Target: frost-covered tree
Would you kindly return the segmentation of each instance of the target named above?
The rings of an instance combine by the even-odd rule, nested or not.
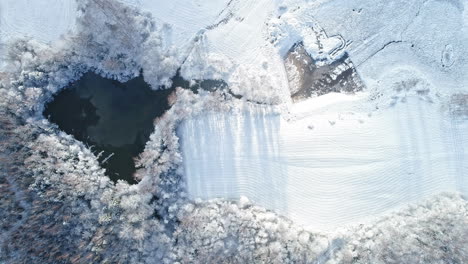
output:
[[[136,159],[138,184],[133,185],[123,182],[113,183],[105,175],[94,154],[83,144],[61,131],[42,116],[43,105],[58,91],[90,70],[121,81],[135,76],[142,69],[148,82],[155,88],[167,83],[182,63],[164,38],[170,28],[166,25],[156,25],[149,15],[112,0],[79,1],[80,13],[77,31],[52,47],[29,40],[18,40],[9,47],[9,73],[0,73],[0,206],[0,262],[5,263],[429,263],[468,263],[467,242],[468,202],[457,194],[440,196],[367,224],[348,228],[332,234],[324,234],[304,229],[275,213],[256,206],[246,198],[236,201],[217,200],[209,201],[189,201],[185,192],[179,141],[176,132],[177,125],[186,118],[208,111],[240,111],[253,104],[244,100],[238,100],[225,91],[200,91],[196,94],[189,90],[177,89],[171,98],[172,106],[162,117],[155,121],[155,130],[141,155]],[[238,87],[257,85],[265,80],[260,78],[238,83]]]

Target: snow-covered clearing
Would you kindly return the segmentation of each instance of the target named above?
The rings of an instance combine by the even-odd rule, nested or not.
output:
[[[448,118],[431,104],[413,96],[406,101],[370,117],[364,113],[345,113],[332,109],[319,114],[309,113],[302,115],[299,120],[288,121],[279,115],[260,110],[248,110],[244,113],[209,113],[185,121],[179,128],[188,190],[192,197],[210,198],[221,197],[237,199],[241,196],[249,197],[255,203],[283,214],[300,224],[318,229],[322,229],[363,220],[386,211],[399,205],[415,201],[442,191],[459,191],[468,195],[468,181],[466,177],[468,160],[464,152],[468,147],[468,124]],[[314,104],[313,99],[302,103]],[[334,104],[352,104],[339,101]]]
[[[443,191],[457,191],[468,195],[468,159],[466,152],[468,145],[468,125],[465,116],[450,116],[453,94],[467,92],[467,46],[466,21],[460,3],[441,1],[416,1],[410,4],[405,1],[370,3],[366,1],[336,1],[318,1],[294,10],[292,3],[284,20],[300,28],[298,21],[317,21],[330,36],[342,36],[346,41],[346,49],[367,87],[365,92],[355,95],[330,94],[292,105],[281,115],[253,109],[246,109],[245,113],[216,113],[204,114],[183,122],[179,129],[188,191],[193,198],[200,197],[206,199],[221,197],[236,199],[244,195],[259,204],[289,217],[304,225],[319,229],[327,229],[341,225],[363,221],[387,211]],[[280,55],[289,39],[307,38],[294,30],[283,32],[287,35],[278,46]],[[248,53],[226,47],[227,53],[235,51],[240,56]],[[260,42],[252,37],[243,40],[252,44]]]

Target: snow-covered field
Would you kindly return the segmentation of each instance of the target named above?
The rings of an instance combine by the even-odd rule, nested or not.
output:
[[[5,0],[0,3],[0,39],[3,44],[5,41],[26,36],[42,42],[53,42],[58,40],[60,36],[65,34],[74,29],[77,7],[75,1],[65,0],[67,1],[55,0],[36,1],[20,0]]]
[[[2,141],[2,161],[24,150],[23,159],[6,162],[13,172],[22,163],[24,174],[0,174],[2,187],[9,190],[7,209],[28,217],[0,236],[0,242],[11,251],[0,249],[0,258],[24,260],[36,244],[26,234],[34,233],[41,245],[57,245],[57,256],[31,254],[52,262],[73,250],[78,261],[89,262],[88,257],[112,262],[147,263],[218,263],[223,262],[300,263],[351,262],[357,259],[366,262],[428,263],[436,259],[461,263],[466,260],[467,200],[456,194],[446,194],[420,201],[441,192],[468,194],[468,9],[466,1],[413,0],[372,1],[368,0],[258,0],[175,1],[113,0],[19,1],[1,0],[0,8],[0,110],[6,113],[0,129],[1,135],[15,139]],[[167,83],[178,70],[185,79],[221,79],[228,84],[230,92],[198,93],[179,89],[171,99],[174,104],[166,115],[155,121],[155,130],[137,162],[139,184],[113,183],[104,175],[91,149],[58,130],[43,117],[41,112],[44,102],[71,80],[90,69],[119,80],[130,78],[143,69],[145,80],[155,88]],[[295,102],[291,101],[288,76],[284,60],[294,43],[302,43],[305,50],[318,65],[327,65],[346,55],[355,67],[356,77],[366,86],[354,94],[331,93]],[[50,229],[76,244],[72,246],[52,243],[48,229],[41,228],[50,215],[54,216]],[[67,204],[57,213],[42,212],[42,204],[49,210],[50,201]],[[350,225],[341,233],[334,228]],[[14,42],[23,36],[32,41]],[[26,198],[31,191],[37,200]],[[15,145],[26,145],[18,151]],[[25,236],[10,237],[17,233]]]
[[[248,110],[244,113],[216,113],[204,114],[184,122],[179,128],[188,190],[193,198],[210,198],[223,197],[235,199],[245,195],[255,203],[278,212],[303,225],[318,229],[325,229],[364,220],[400,205],[416,201],[443,191],[458,191],[468,195],[468,159],[465,151],[468,147],[468,123],[454,121],[432,104],[411,96],[406,101],[369,117],[366,113],[341,111],[344,104],[352,105],[355,101],[335,102],[341,107],[325,106],[332,108],[317,114],[312,111],[303,114],[296,120],[287,121],[282,116],[259,110]],[[300,104],[314,105],[313,99]]]
[[[301,11],[293,11],[283,16],[294,19],[318,22],[330,36],[341,35],[347,42],[346,49],[368,89],[356,95],[331,94],[290,105],[282,115],[247,108],[245,113],[216,113],[204,114],[185,121],[179,129],[188,191],[193,198],[211,199],[221,197],[235,199],[244,196],[261,205],[287,216],[303,225],[318,229],[328,229],[345,224],[356,223],[442,191],[454,191],[468,194],[468,158],[466,154],[468,139],[467,116],[454,116],[450,114],[451,100],[457,93],[466,94],[468,90],[467,36],[466,31],[468,23],[462,3],[433,1],[401,1],[383,2],[370,5],[368,1],[323,1],[312,3]],[[260,41],[252,37],[243,40],[252,44]],[[240,57],[248,52],[236,51]],[[228,53],[236,50],[226,47]]]

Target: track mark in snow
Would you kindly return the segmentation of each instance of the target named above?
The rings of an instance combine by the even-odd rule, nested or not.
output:
[[[423,8],[429,0],[424,0],[418,7],[418,9],[414,16],[411,20],[404,28],[401,32],[400,35],[400,39],[403,39],[403,36],[411,25],[412,25],[417,17],[419,17],[420,14]]]
[[[382,51],[389,46],[395,44],[403,43],[403,41],[399,40],[393,40],[395,41],[390,41],[386,43],[380,48],[376,51],[372,53],[366,58],[360,62],[357,66],[359,66],[361,65],[377,54]]]
[[[206,27],[207,30],[211,30],[215,28],[216,28],[222,24],[227,24],[234,16],[235,10],[233,10],[233,3],[237,3],[239,1],[237,0],[230,0],[227,4],[225,8],[220,12],[217,19],[220,21]]]

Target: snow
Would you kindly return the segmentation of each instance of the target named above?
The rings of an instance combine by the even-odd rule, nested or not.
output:
[[[331,109],[319,114],[310,113],[294,121],[287,121],[279,115],[263,110],[254,110],[243,113],[213,113],[201,115],[183,122],[179,129],[188,191],[191,196],[207,199],[218,197],[236,199],[241,196],[247,196],[255,203],[289,217],[297,223],[317,229],[327,229],[364,220],[370,216],[381,214],[400,205],[415,201],[442,191],[459,191],[468,195],[468,180],[464,178],[468,162],[464,151],[468,146],[468,124],[455,122],[428,103],[416,97],[409,97],[406,101],[370,117],[362,113],[342,114]],[[314,105],[314,99],[303,103]],[[338,104],[346,104],[342,99]],[[308,127],[313,124],[313,131]]]
[[[21,234],[30,233],[44,245],[52,245],[63,254],[73,248],[73,258],[87,262],[80,256],[104,257],[111,262],[166,263],[182,262],[297,263],[313,260],[320,262],[350,262],[358,259],[370,263],[390,261],[407,263],[445,261],[466,263],[466,200],[457,194],[444,194],[415,205],[420,200],[444,191],[467,194],[468,96],[467,60],[468,12],[463,2],[426,0],[409,1],[329,0],[310,1],[294,0],[145,1],[141,0],[14,1],[0,1],[0,107],[19,120],[14,128],[0,126],[11,137],[3,142],[2,157],[18,158],[10,150],[20,151],[19,160],[8,161],[15,166],[26,165],[16,174],[6,175],[14,193],[9,199],[22,199],[22,192],[42,198],[23,215],[35,215],[33,223],[21,226]],[[53,127],[40,113],[45,100],[90,67],[109,77],[124,80],[143,70],[147,81],[155,87],[168,81],[178,68],[186,79],[215,78],[224,80],[234,94],[243,96],[241,101],[220,92],[195,94],[179,88],[171,100],[175,105],[160,119],[155,121],[155,131],[137,161],[139,185],[112,184],[104,174],[91,149]],[[312,58],[326,64],[347,52],[366,88],[357,94],[328,94],[292,104],[283,58],[293,44],[301,41]],[[33,257],[53,263],[56,259],[30,254],[36,246],[27,235],[11,238],[8,231],[1,241],[9,241],[7,251],[12,257],[1,255],[8,262],[26,262]],[[50,237],[37,232],[45,221],[51,221],[58,232],[54,241],[74,235],[75,244],[50,243]],[[8,50],[13,51],[12,72],[4,73]],[[52,212],[49,201],[62,202],[67,211]],[[314,231],[331,230],[350,223],[342,232],[324,235]],[[30,37],[32,41],[10,42],[19,37]],[[87,4],[92,5],[86,10],[75,10]],[[118,3],[127,3],[136,9],[127,8]],[[387,213],[410,203],[398,212]],[[84,254],[80,245],[89,245]],[[69,218],[72,212],[81,218]],[[9,114],[1,118],[14,118]]]
[[[264,109],[245,109],[245,113],[211,113],[196,116],[183,122],[178,131],[181,141],[187,189],[191,197],[207,199],[220,198],[237,199],[244,195],[255,203],[289,217],[302,225],[321,230],[327,230],[343,225],[360,222],[443,191],[467,193],[468,183],[465,179],[468,161],[465,154],[468,142],[466,116],[453,116],[447,110],[453,102],[448,99],[458,93],[467,94],[467,57],[466,13],[459,2],[417,1],[408,5],[407,1],[396,1],[371,4],[367,1],[354,1],[332,0],[301,5],[299,10],[292,1],[289,10],[279,19],[271,18],[273,27],[269,29],[275,38],[277,55],[282,55],[292,43],[303,38],[305,47],[312,57],[318,56],[317,46],[309,37],[315,35],[320,39],[321,27],[326,33],[323,51],[330,53],[340,45],[338,39],[346,40],[346,50],[367,87],[365,92],[354,95],[330,94],[288,106],[287,113],[271,113]],[[242,54],[239,50],[224,47],[225,54]],[[248,37],[252,49],[261,41]],[[250,60],[239,55],[237,61],[248,64]]]
[[[0,2],[0,42],[4,43],[9,40],[16,38],[27,36],[34,39],[45,43],[58,40],[61,36],[66,34],[75,28],[75,20],[77,12],[76,2],[73,0],[49,0],[39,1],[17,0],[4,0]]]
[[[306,10],[310,13],[329,35],[340,35],[350,43],[346,49],[354,63],[359,66],[359,71],[364,81],[368,83],[378,80],[381,74],[398,64],[405,65],[413,65],[417,68],[426,72],[436,86],[449,89],[466,90],[468,79],[465,74],[468,69],[467,55],[468,50],[466,46],[468,39],[466,32],[466,10],[462,1],[451,1],[421,0],[409,2],[402,0],[395,0],[388,3],[384,1],[371,3],[365,0],[352,1],[338,0],[332,0]],[[448,44],[453,48],[453,65],[444,68],[441,59]]]
[[[122,0],[119,2],[127,3],[151,14],[158,24],[165,24],[167,33],[164,39],[168,44],[176,46],[179,52],[179,56],[184,59],[192,49],[194,39],[207,27],[218,22],[218,20],[222,19],[223,11],[229,1],[228,0],[202,1],[188,1],[184,0],[166,1],[152,1],[130,0]]]
[[[282,65],[282,58],[268,41],[267,33],[268,29],[267,21],[276,14],[279,1],[272,1],[268,0],[254,1],[219,0],[213,1],[192,1],[182,0],[162,2],[158,2],[131,0],[121,0],[124,2],[140,8],[151,13],[156,21],[166,25],[166,34],[164,40],[178,51],[178,58],[181,63],[181,73],[184,78],[191,79],[202,79],[207,78],[222,79],[228,83],[232,91],[245,96],[250,99],[260,101],[278,101],[278,95],[284,94],[284,89],[287,85],[287,77]],[[262,89],[252,88],[261,85]]]
[[[0,71],[6,71],[7,44],[15,39],[20,38],[28,37],[40,42],[47,43],[57,41],[62,36],[74,30],[75,26],[76,10],[77,8],[75,0],[65,0],[67,1],[57,0],[31,1],[24,0],[5,0],[0,2]]]

